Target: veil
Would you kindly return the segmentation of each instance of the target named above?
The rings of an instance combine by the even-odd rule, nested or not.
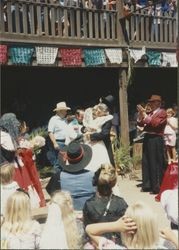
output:
[[[68,249],[67,241],[65,231],[64,225],[62,219],[60,207],[57,204],[53,203],[49,205],[47,220],[45,224],[44,228],[42,232],[40,243],[40,249]]]
[[[83,124],[87,129],[88,131],[95,130],[97,131],[95,132],[99,132],[101,131],[101,127],[108,121],[113,119],[113,116],[109,114],[109,115],[104,116],[100,117],[96,117],[94,120],[93,117],[92,108],[87,108],[84,113]]]

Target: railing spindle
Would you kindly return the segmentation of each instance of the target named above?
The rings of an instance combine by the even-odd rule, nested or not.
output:
[[[64,0],[64,7],[65,5],[64,12],[64,26],[63,35],[64,37],[68,37],[68,29],[69,25],[68,16],[67,4],[67,0]]]
[[[21,14],[22,16],[22,10],[20,14],[20,12],[19,7],[20,9],[19,4],[17,1],[15,4],[15,23],[16,33],[20,33],[20,26],[22,26],[22,17],[20,21],[19,15]],[[21,21],[21,25],[20,23]]]
[[[51,15],[50,19],[51,25],[51,33],[52,37],[55,37],[56,33],[56,10],[54,6],[51,6]]]
[[[11,6],[12,8],[15,7],[11,4],[13,3],[8,1],[7,4],[7,25],[8,29],[7,27],[8,33],[11,33],[16,31],[12,29],[13,25],[12,27],[12,15]]]
[[[40,1],[41,0],[37,0],[38,4],[37,5],[37,33],[38,35],[42,35],[42,21],[43,15],[41,6]]]
[[[4,32],[5,30],[5,20],[3,20],[7,18],[5,12],[5,5],[3,1],[0,1],[0,28],[1,32]],[[6,21],[7,23],[7,20]]]
[[[173,39],[172,34],[172,20],[170,19],[168,20],[169,24],[168,23],[169,27],[169,42],[171,43]]]
[[[77,38],[80,38],[81,36],[81,25],[80,14],[80,10],[78,7],[76,10],[76,22],[77,34]]]
[[[34,5],[31,3],[29,6],[29,10],[30,14],[29,18],[30,26],[30,32],[33,36],[35,33],[35,20],[34,9]]]
[[[144,39],[145,32],[144,27],[145,23],[144,14],[144,10],[141,10],[141,15],[140,19],[141,23],[140,36],[141,34],[140,39],[143,43]]]
[[[27,22],[28,18],[27,11],[27,7],[26,3],[23,3],[22,5],[22,9],[23,23],[23,32],[26,36],[27,35],[27,31],[28,27]]]
[[[163,34],[163,17],[162,19],[163,15],[164,14],[160,14],[162,15],[160,19],[160,34],[159,41],[162,42],[163,42],[163,38],[164,40],[163,36],[164,32]]]

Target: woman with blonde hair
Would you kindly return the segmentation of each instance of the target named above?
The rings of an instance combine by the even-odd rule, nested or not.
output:
[[[1,240],[2,240],[7,243],[6,244],[8,249],[38,249],[39,247],[41,229],[39,223],[31,218],[30,199],[28,193],[21,189],[19,189],[9,197],[7,201],[6,208],[4,216],[4,221],[1,228]]]
[[[159,232],[158,225],[157,216],[145,203],[141,202],[137,202],[127,208],[125,216],[114,222],[93,224],[87,226],[86,231],[90,237],[100,249],[167,249],[158,245],[159,239]],[[102,234],[106,232],[121,232],[122,239],[123,245],[116,245],[115,243],[100,236]]]
[[[60,191],[56,191],[52,196],[49,206],[48,213],[47,221],[46,221],[43,232],[42,232],[40,244],[40,249],[79,249],[80,247],[80,241],[79,234],[77,226],[76,219],[73,207],[72,200],[71,196],[69,192]]]
[[[4,213],[7,201],[7,200],[11,194],[12,195],[19,187],[20,186],[16,183],[18,182],[13,181],[13,176],[15,171],[14,166],[12,163],[7,163],[9,162],[2,164],[0,167],[0,177],[1,195],[1,215],[5,214]]]

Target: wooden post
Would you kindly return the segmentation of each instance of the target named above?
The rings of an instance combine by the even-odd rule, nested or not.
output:
[[[129,127],[128,110],[127,92],[127,75],[126,70],[128,69],[121,69],[119,72],[119,95],[120,113],[120,117],[121,131],[120,129],[121,142],[122,144],[129,145]]]
[[[120,45],[121,44],[125,44],[125,40],[121,25],[125,25],[125,22],[122,22],[121,24],[121,18],[125,17],[124,16],[123,5],[123,1],[119,0],[116,1],[117,18],[117,37]]]

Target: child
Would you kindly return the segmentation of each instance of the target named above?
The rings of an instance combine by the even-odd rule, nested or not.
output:
[[[176,156],[176,151],[175,147],[176,143],[176,132],[178,128],[178,125],[177,118],[174,117],[175,113],[173,109],[171,108],[170,108],[166,110],[167,114],[167,124],[164,131],[164,136],[165,144],[167,148],[167,153],[168,163],[170,164],[172,161],[175,162],[177,161]]]
[[[53,195],[51,199],[48,211],[48,215],[47,220],[45,224],[44,229],[42,233],[40,244],[40,249],[80,249],[80,245],[79,234],[76,223],[75,216],[72,203],[72,199],[70,193],[66,192],[64,192],[56,191]]]
[[[13,181],[14,170],[14,165],[9,163],[5,163],[1,166],[0,170],[0,174],[1,188],[1,215],[4,215],[5,208],[6,206],[7,200],[11,194],[13,194],[19,187],[20,186],[16,183],[18,182]]]
[[[134,204],[129,206],[126,211],[125,216],[121,218],[114,222],[98,223],[89,225],[86,227],[86,231],[90,237],[99,249],[167,249],[159,245],[159,233],[157,217],[155,212],[143,202],[135,202]],[[107,232],[121,232],[123,247],[122,245],[118,245],[111,241],[101,236],[102,234]]]
[[[32,220],[31,218],[30,199],[28,193],[27,193],[21,189],[17,189],[19,190],[17,191],[10,196],[7,201],[4,217],[4,221],[1,228],[1,241],[7,242],[6,243],[7,249],[37,249],[39,248],[40,236],[41,231],[40,224],[36,221]]]

